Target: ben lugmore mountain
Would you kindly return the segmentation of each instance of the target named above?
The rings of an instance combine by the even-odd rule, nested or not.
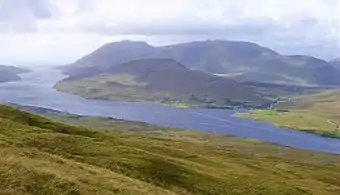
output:
[[[258,106],[264,103],[265,99],[252,88],[238,83],[228,78],[218,76],[195,70],[191,70],[174,60],[170,59],[145,59],[127,62],[119,65],[107,67],[104,73],[97,74],[89,76],[89,75],[78,77],[71,77],[60,82],[56,86],[57,89],[68,92],[77,94],[88,98],[101,99],[120,101],[146,101],[179,106],[193,106],[216,107],[241,106]]]
[[[38,110],[54,120],[44,118],[38,115],[25,112],[12,107],[0,105],[0,194],[13,195],[47,195],[51,194],[62,195],[141,195],[242,195],[246,194],[269,195],[338,195],[340,191],[340,157],[336,155],[306,151],[245,139],[149,125],[142,123],[129,122],[116,119],[72,115],[58,112]],[[69,122],[58,122],[53,120]]]
[[[313,87],[320,86],[335,86],[340,84],[340,72],[326,61],[312,57],[299,55],[291,56],[283,56],[272,50],[251,42],[221,41],[205,41],[158,47],[154,47],[144,42],[123,41],[107,44],[90,54],[83,57],[72,64],[61,68],[70,77],[56,84],[57,89],[90,98],[124,101],[147,101],[182,106],[227,107],[243,106],[262,107],[269,104],[278,97],[276,93],[284,94],[289,93],[283,86]],[[281,91],[266,89],[262,86],[274,86],[279,86]]]
[[[340,74],[337,69],[332,66],[327,62],[323,60],[308,56],[296,55],[282,55],[270,49],[261,46],[255,43],[247,42],[215,40],[217,41],[202,41],[166,46],[154,47],[144,42],[139,42],[125,41],[106,44],[92,53],[83,57],[74,63],[63,67],[64,72],[73,77],[80,77],[89,76],[105,72],[109,69],[127,62],[144,59],[171,59],[175,60],[191,70],[200,70],[204,72],[221,76],[227,77],[240,82],[254,82],[309,86],[324,85],[340,85]]]
[[[21,80],[21,77],[18,75],[29,72],[29,70],[24,68],[21,68],[13,66],[0,65],[0,83],[3,82],[7,82]]]

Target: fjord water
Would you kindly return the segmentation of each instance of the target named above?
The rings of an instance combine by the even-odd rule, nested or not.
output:
[[[32,106],[43,107],[76,114],[99,116],[106,116],[128,120],[139,121],[160,125],[199,130],[207,132],[212,132],[256,139],[279,144],[304,149],[340,154],[340,139],[327,138],[307,133],[283,129],[264,122],[255,121],[250,119],[237,118],[232,115],[236,112],[229,110],[207,109],[183,109],[144,103],[113,102],[96,100],[91,100],[57,91],[53,89],[54,84],[65,77],[57,70],[49,68],[40,68],[30,73],[22,75],[23,80],[21,81],[0,84],[0,101]]]

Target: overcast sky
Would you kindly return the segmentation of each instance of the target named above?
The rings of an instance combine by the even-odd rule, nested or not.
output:
[[[18,0],[0,0],[0,64],[59,64],[72,62],[83,55],[88,53],[105,43],[124,39],[143,40],[153,45],[161,45],[198,40],[215,39],[238,40],[252,41],[286,54],[296,54],[313,55],[325,59],[329,59],[340,55],[339,48],[340,26],[340,0],[19,0]]]

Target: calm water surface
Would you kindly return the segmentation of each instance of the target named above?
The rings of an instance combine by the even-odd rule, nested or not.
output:
[[[209,132],[232,135],[242,137],[252,138],[298,148],[340,154],[340,139],[336,139],[326,138],[307,133],[279,128],[267,123],[241,118],[233,117],[234,111],[229,110],[207,109],[183,109],[144,103],[111,102],[107,101],[91,100],[53,90],[53,85],[64,77],[58,70],[46,69],[38,69],[30,73],[22,75],[23,79],[22,81],[0,84],[0,101],[9,102],[23,105],[43,107],[71,113],[84,115],[107,116],[129,120],[141,121],[159,125],[193,129]]]

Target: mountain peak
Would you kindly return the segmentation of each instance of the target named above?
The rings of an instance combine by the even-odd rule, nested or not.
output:
[[[146,42],[140,41],[122,40],[124,41],[114,42],[108,43],[103,46],[102,48],[118,48],[118,47],[123,49],[125,48],[129,48],[134,47],[134,48],[153,47]]]

